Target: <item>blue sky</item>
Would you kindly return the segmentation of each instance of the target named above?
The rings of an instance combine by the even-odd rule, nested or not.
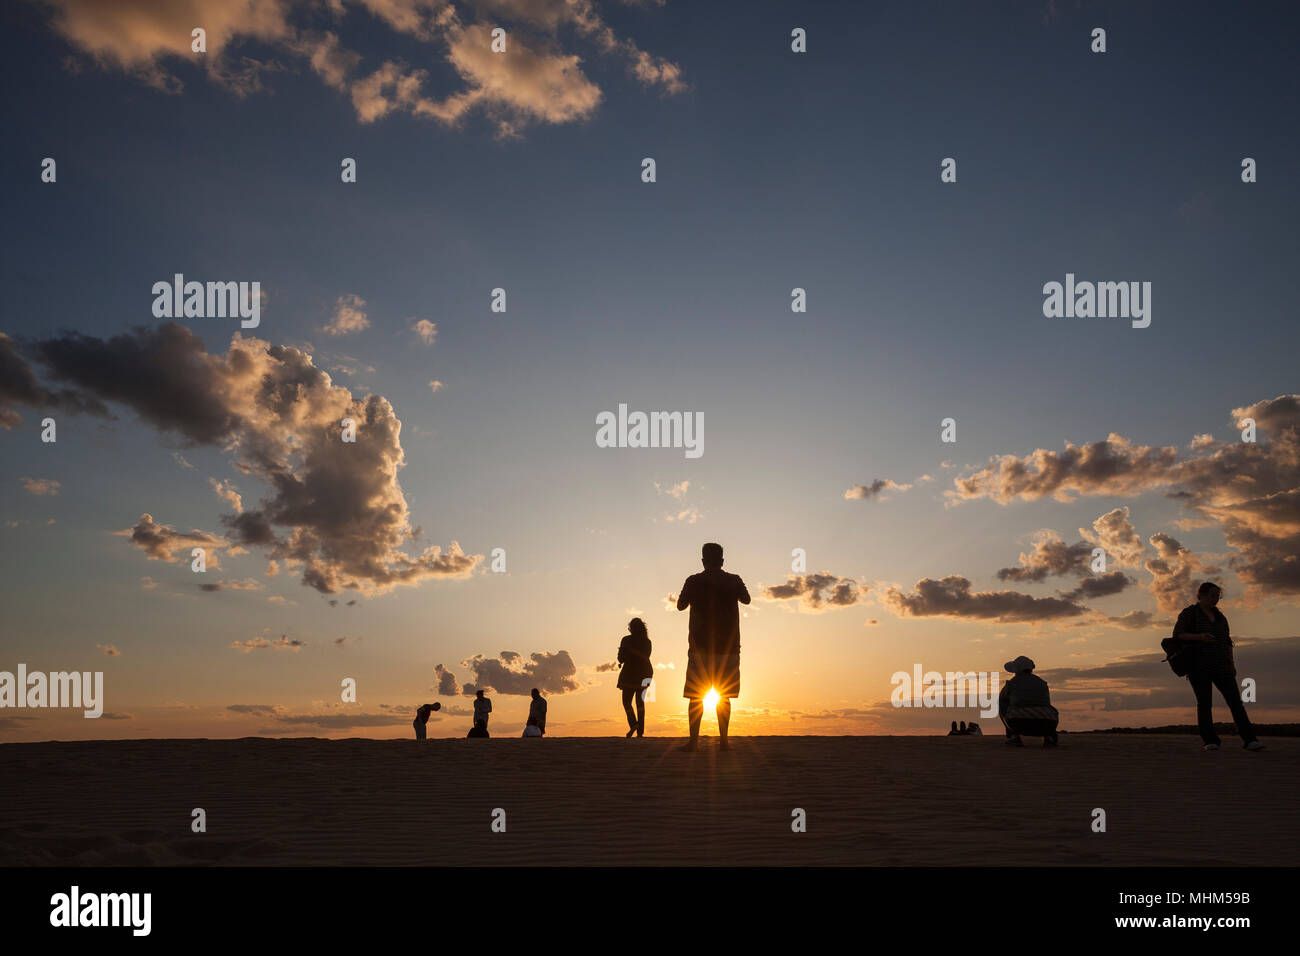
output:
[[[177,16],[91,23],[83,3],[7,6],[0,42],[17,78],[4,108],[6,334],[24,347],[70,330],[100,340],[152,325],[150,286],[171,277],[260,280],[268,298],[255,338],[301,349],[355,396],[384,395],[402,423],[400,485],[419,533],[411,552],[457,540],[471,556],[506,548],[510,572],[431,580],[335,607],[288,569],[266,578],[264,551],[222,558],[221,574],[260,589],[199,593],[185,562],[153,560],[116,535],[146,513],[171,528],[220,534],[226,507],[208,480],[233,481],[250,503],[267,491],[220,444],[196,447],[116,403],[116,421],[60,414],[58,444],[40,445],[36,406],[0,438],[8,655],[36,667],[111,667],[109,688],[130,718],[83,733],[188,733],[163,703],[184,702],[207,734],[285,730],[275,723],[235,723],[228,705],[266,704],[282,715],[345,717],[332,702],[340,674],[363,674],[362,713],[422,703],[439,662],[468,682],[474,654],[569,652],[580,687],[552,721],[596,733],[619,726],[609,660],[631,612],[645,612],[661,662],[685,665],[685,621],[662,602],[693,569],[701,542],[718,539],[753,590],[786,582],[793,547],[807,549],[809,568],[859,582],[861,601],[832,610],[793,600],[758,600],[744,624],[753,724],[771,733],[910,729],[878,713],[865,724],[850,714],[888,698],[888,673],[912,665],[993,669],[1028,646],[1049,666],[1094,667],[1155,649],[1167,618],[1139,561],[1128,589],[1089,605],[1104,617],[1149,610],[1146,632],[1094,623],[902,616],[881,595],[954,573],[991,592],[1040,528],[1072,541],[1100,515],[1125,506],[1140,537],[1166,532],[1213,567],[1243,556],[1215,524],[1179,529],[1193,514],[1159,482],[1124,496],[1090,490],[1077,500],[951,501],[952,480],[991,459],[1124,436],[1137,444],[1185,447],[1199,433],[1232,443],[1231,412],[1296,392],[1292,278],[1296,253],[1294,11],[1261,5],[1228,12],[1209,4],[592,4],[619,46],[611,53],[541,0],[455,4],[459,34],[430,26],[442,3],[253,4],[271,27],[249,37],[235,24],[203,60],[186,54],[188,25],[214,9],[197,2]],[[1044,319],[1041,287],[1066,276],[1152,282],[1152,326],[1140,330],[1119,319]],[[618,406],[703,412],[706,454],[595,447],[595,414]],[[559,89],[527,90],[531,74],[458,73],[457,44],[499,22],[542,63],[577,55]],[[363,79],[389,61],[423,73],[419,95],[443,107],[463,90],[496,89],[452,124],[397,105],[370,123],[357,110]],[[1235,633],[1270,639],[1296,635],[1295,589],[1276,581],[1251,596],[1234,569],[1225,576]],[[301,51],[328,32],[359,59],[345,81],[332,86]],[[369,328],[339,337],[321,331],[342,296],[362,298]],[[575,98],[594,86],[600,102],[573,119],[528,109],[540,94]],[[224,354],[236,322],[186,320],[211,355]],[[283,634],[308,642],[300,651],[234,651],[232,642]],[[240,91],[211,64],[259,65],[260,89]],[[846,500],[844,490],[882,478],[914,486],[879,498]],[[1104,726],[1148,716],[1095,712],[1081,697],[1076,721]],[[659,698],[665,729],[682,706],[671,678]],[[631,50],[675,71],[647,82]],[[1222,507],[1208,477],[1195,487],[1200,508]],[[31,495],[22,478],[59,481],[58,494]],[[957,417],[958,443],[939,443],[939,421]],[[1047,597],[1072,582],[1050,579],[1022,590]],[[431,346],[411,334],[418,318],[438,325]],[[358,159],[358,183],[339,182],[341,158]],[[939,183],[939,161],[957,159],[958,183]],[[1089,52],[1092,27],[1107,29],[1108,52]],[[57,184],[39,181],[44,156],[58,159]],[[1240,182],[1244,156],[1258,159],[1259,182]],[[808,53],[789,51],[794,26],[808,30]],[[807,289],[808,312],[790,312],[791,288]],[[507,313],[488,310],[492,288],[507,289]],[[657,183],[639,181],[645,156],[657,160]],[[25,724],[6,732],[27,738],[55,732]],[[403,734],[405,717],[372,732]],[[687,481],[681,499],[656,491]]]

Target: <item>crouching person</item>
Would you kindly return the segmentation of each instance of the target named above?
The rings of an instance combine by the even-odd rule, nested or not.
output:
[[[1055,747],[1058,743],[1057,727],[1060,715],[1050,702],[1050,693],[1047,683],[1033,673],[1035,662],[1022,655],[1004,665],[1006,670],[1015,675],[1004,684],[999,696],[999,715],[1006,729],[1006,743],[1012,746],[1023,746],[1022,735],[1043,737],[1045,747]]]

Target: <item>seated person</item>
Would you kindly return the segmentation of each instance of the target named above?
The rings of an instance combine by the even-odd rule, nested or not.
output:
[[[969,733],[965,721],[961,721],[959,727],[958,731],[959,735],[965,735]]]
[[[982,731],[977,723],[972,722],[967,725],[967,733],[970,735],[982,736]]]
[[[1013,746],[1024,746],[1020,735],[1043,736],[1045,747],[1056,747],[1058,742],[1057,729],[1059,714],[1050,703],[1050,695],[1047,683],[1032,673],[1036,663],[1022,655],[1004,665],[1014,676],[1004,684],[999,697],[999,716],[1006,728],[1006,742]]]
[[[530,717],[527,722],[522,735],[524,737],[542,737],[543,733],[541,729],[534,718]]]
[[[958,726],[957,725],[957,721],[951,721],[951,728],[949,732],[948,731],[948,736],[957,735],[959,734]]]
[[[487,728],[486,720],[476,720],[472,728],[467,734],[467,738],[486,738],[490,737]]]

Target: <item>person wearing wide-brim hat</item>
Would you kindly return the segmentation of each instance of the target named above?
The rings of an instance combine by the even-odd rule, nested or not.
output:
[[[1043,736],[1045,747],[1056,747],[1058,742],[1057,729],[1059,714],[1050,702],[1050,692],[1046,682],[1032,672],[1036,665],[1032,659],[1022,655],[1006,663],[1003,668],[1015,675],[1004,684],[999,696],[999,715],[1006,728],[1007,745],[1023,747],[1022,735]]]

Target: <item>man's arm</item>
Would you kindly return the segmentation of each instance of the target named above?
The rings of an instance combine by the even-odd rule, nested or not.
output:
[[[1003,684],[1002,688],[999,695],[999,709],[998,707],[999,716],[1005,715],[1009,703],[1010,689],[1010,683],[1008,682]]]
[[[677,608],[679,611],[684,610],[689,606],[690,602],[689,592],[690,578],[688,578],[681,589],[677,603]]]
[[[751,598],[743,581],[738,575],[736,579],[739,591],[737,599],[741,604],[748,605],[751,603]]]

